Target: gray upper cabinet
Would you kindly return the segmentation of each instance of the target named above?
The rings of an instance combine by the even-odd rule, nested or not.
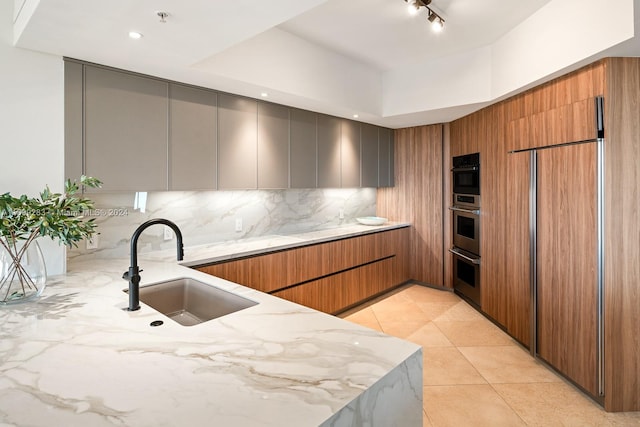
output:
[[[394,187],[394,149],[393,130],[385,128],[379,128],[378,171],[379,169],[378,187]]]
[[[218,98],[218,185],[220,190],[243,189],[257,189],[257,101],[243,97],[219,93]]]
[[[65,150],[64,157],[65,165],[64,167],[65,179],[77,179],[84,173],[83,166],[83,72],[83,64],[72,62],[65,62],[64,77],[64,91],[65,89],[64,102]]]
[[[169,190],[215,190],[217,186],[217,92],[176,84],[170,84],[169,91],[170,103],[169,118],[170,116],[169,165]]]
[[[318,176],[318,187],[323,188],[337,188],[341,187],[341,119],[323,114],[318,114],[317,119],[317,154]]]
[[[378,150],[378,139],[379,127],[363,123],[361,126],[361,187],[377,187],[379,179],[379,170],[378,159],[379,155]]]
[[[258,102],[258,118],[257,126],[258,132],[257,159],[258,189],[283,189],[289,187],[289,108],[281,105],[262,102]]]
[[[105,185],[100,189],[85,189],[89,192],[103,191],[114,192],[184,190],[230,190],[253,189],[384,187],[394,185],[393,131],[368,124],[174,82],[72,60],[65,60],[65,169],[66,178],[76,179],[83,174],[101,179]]]
[[[168,83],[154,79],[95,67],[85,66],[85,107],[84,174],[102,179],[104,191],[158,191],[167,189],[168,112]]]
[[[317,113],[299,109],[290,109],[290,188],[317,188]]]
[[[361,187],[361,168],[360,164],[361,158],[360,131],[360,123],[350,120],[341,120],[341,187],[348,188]]]

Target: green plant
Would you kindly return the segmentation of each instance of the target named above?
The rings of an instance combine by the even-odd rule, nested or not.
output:
[[[92,236],[95,232],[95,218],[85,219],[85,215],[95,208],[91,199],[75,196],[81,185],[94,188],[102,184],[98,179],[82,175],[79,185],[76,181],[66,180],[64,193],[52,193],[48,186],[41,192],[39,198],[29,198],[25,195],[14,197],[8,192],[0,196],[0,240],[7,250],[6,244],[12,245],[18,240],[25,240],[29,243],[39,236],[47,236],[68,246],[77,246],[77,242]]]
[[[30,277],[21,262],[22,258],[30,244],[38,237],[47,236],[68,246],[77,246],[77,242],[90,237],[96,232],[95,218],[86,218],[94,208],[93,202],[89,199],[76,195],[82,186],[97,188],[102,184],[98,179],[82,175],[79,182],[67,180],[63,193],[52,193],[47,185],[38,198],[30,198],[25,195],[14,197],[9,193],[0,194],[0,243],[10,258],[11,265],[0,273],[0,290],[6,287],[7,291],[0,294],[0,302],[26,297],[32,289],[38,288]]]

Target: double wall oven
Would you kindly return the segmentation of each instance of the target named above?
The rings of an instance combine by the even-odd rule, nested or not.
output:
[[[453,256],[454,291],[478,307],[482,304],[480,298],[481,291],[480,282],[480,209],[481,205],[480,192],[480,157],[478,153],[453,157],[453,204],[450,208],[453,216],[453,246],[450,250]]]

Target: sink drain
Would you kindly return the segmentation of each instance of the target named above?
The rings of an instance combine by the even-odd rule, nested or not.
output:
[[[159,326],[161,326],[164,322],[161,320],[155,320],[150,323],[150,326],[154,327]]]

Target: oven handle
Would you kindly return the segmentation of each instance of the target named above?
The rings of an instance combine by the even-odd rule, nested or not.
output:
[[[451,169],[454,172],[464,172],[475,171],[479,170],[479,167],[477,166],[471,166],[469,167],[455,167]]]
[[[453,254],[462,258],[476,265],[480,265],[480,260],[479,258],[475,259],[467,256],[459,252],[453,248],[452,248],[448,250]]]
[[[454,206],[452,206],[448,208],[453,211],[457,211],[477,215],[481,214],[479,209],[467,209]]]

